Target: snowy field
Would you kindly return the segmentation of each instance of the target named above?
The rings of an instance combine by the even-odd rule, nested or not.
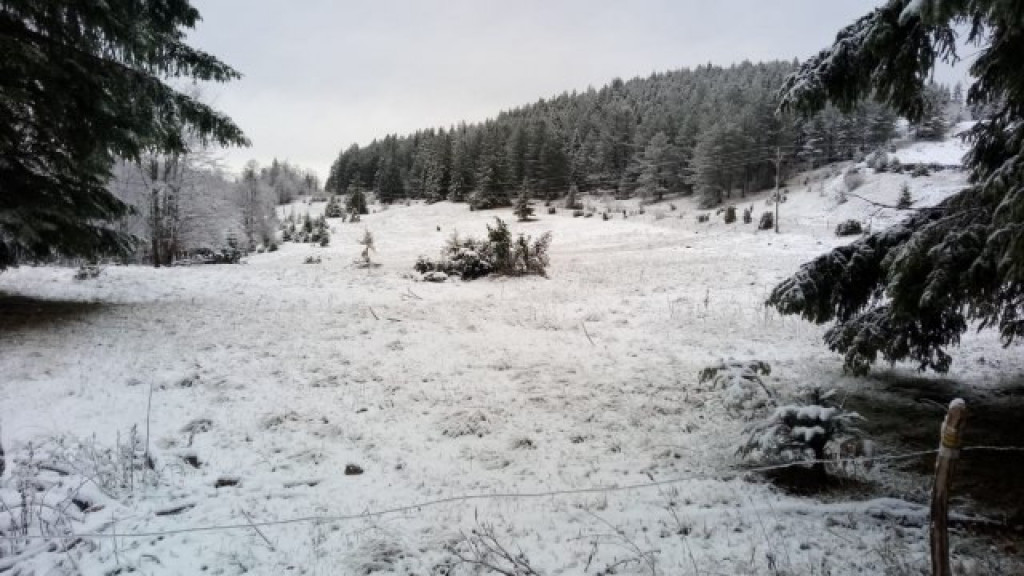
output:
[[[177,268],[107,267],[96,280],[74,281],[72,268],[25,267],[0,273],[0,420],[9,466],[0,483],[3,506],[17,508],[19,472],[31,461],[43,504],[58,506],[77,488],[82,504],[67,508],[65,518],[76,533],[122,534],[65,546],[36,541],[30,555],[0,557],[0,574],[460,574],[488,573],[449,552],[492,542],[527,560],[537,574],[914,574],[927,565],[926,479],[886,461],[857,474],[873,488],[863,494],[813,498],[794,497],[754,476],[736,473],[744,463],[735,454],[745,422],[728,414],[715,392],[697,386],[697,371],[720,358],[761,359],[773,366],[769,383],[783,393],[811,383],[864,394],[880,388],[878,380],[843,377],[840,360],[821,345],[822,328],[776,314],[761,305],[771,288],[809,259],[844,241],[832,233],[838,221],[857,216],[876,229],[900,217],[855,198],[838,205],[834,193],[841,179],[820,171],[806,184],[795,178],[781,210],[781,234],[755,231],[754,225],[697,222],[692,200],[658,204],[626,219],[574,218],[566,211],[510,226],[528,234],[554,233],[549,277],[420,283],[411,268],[419,254],[434,256],[452,231],[481,236],[495,216],[514,222],[509,211],[469,212],[464,205],[394,206],[353,224],[336,222],[330,247],[286,244],[277,252],[251,256],[244,265]],[[1019,349],[1002,349],[991,334],[970,333],[947,379],[994,389],[1024,371]],[[868,175],[857,195],[893,205],[904,181],[922,206],[937,201],[963,185],[963,173],[941,171],[925,179],[891,174]],[[101,450],[131,443],[132,427],[142,444],[148,433],[155,473],[136,472],[126,487],[101,489],[100,470],[125,471]],[[1020,566],[993,548],[954,545],[959,573],[994,574]],[[364,227],[376,235],[378,268],[354,267]],[[759,214],[768,209],[763,194],[738,202]],[[637,489],[549,494],[598,487],[621,487],[667,481]],[[900,452],[905,448],[880,437],[879,453]],[[913,374],[912,367],[898,366],[887,374]],[[303,264],[308,255],[321,256],[321,264]],[[404,508],[364,519],[360,514]]]

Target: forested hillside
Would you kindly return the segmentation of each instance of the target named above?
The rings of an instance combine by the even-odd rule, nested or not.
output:
[[[326,185],[328,192],[346,193],[356,188],[372,188],[385,203],[404,197],[470,202],[476,209],[507,205],[522,189],[535,198],[551,199],[565,194],[573,184],[582,192],[601,190],[623,197],[660,198],[667,193],[698,193],[704,206],[774,184],[776,160],[781,162],[783,173],[861,155],[884,144],[893,136],[897,116],[884,106],[868,101],[846,116],[830,108],[808,118],[777,114],[777,91],[786,76],[796,70],[797,62],[745,63],[725,68],[708,65],[624,81],[617,79],[599,89],[568,93],[505,112],[485,123],[419,131],[409,136],[389,135],[364,147],[353,145],[341,153],[332,166]],[[943,113],[950,90],[936,88],[929,125]]]

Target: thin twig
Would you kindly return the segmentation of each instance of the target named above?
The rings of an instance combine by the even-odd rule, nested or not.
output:
[[[276,551],[275,547],[266,535],[257,527],[248,513],[244,510],[240,510],[241,514],[245,517],[248,523],[252,528],[266,543],[268,547],[271,551]]]
[[[596,346],[593,340],[589,334],[586,327],[585,323],[586,322],[581,320],[581,325],[585,335],[592,346]]]
[[[881,208],[902,211],[912,211],[923,212],[930,211],[943,210],[946,208],[934,207],[923,207],[919,208],[911,207],[902,207],[883,203],[871,200],[860,195],[850,192],[846,192],[846,195],[860,200],[871,205]]]

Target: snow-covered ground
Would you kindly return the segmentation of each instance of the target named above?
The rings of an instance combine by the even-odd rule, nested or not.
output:
[[[811,383],[857,390],[873,383],[842,376],[841,361],[821,346],[822,329],[762,307],[769,289],[804,262],[841,242],[832,231],[839,221],[856,216],[876,228],[897,221],[899,214],[852,197],[837,205],[838,168],[794,179],[781,210],[781,234],[755,231],[755,225],[724,224],[719,215],[700,225],[690,199],[655,205],[625,219],[573,218],[565,212],[511,225],[514,231],[554,234],[549,278],[492,279],[436,284],[417,282],[411,266],[419,254],[435,255],[452,231],[480,236],[496,215],[513,222],[509,211],[469,212],[464,205],[397,206],[369,215],[359,225],[336,222],[330,247],[286,244],[277,252],[251,256],[245,265],[178,268],[108,267],[94,280],[74,281],[71,268],[25,267],[1,273],[0,420],[8,461],[68,453],[63,471],[40,470],[41,502],[61,502],[70,477],[96,512],[67,511],[77,533],[123,534],[75,545],[69,553],[56,546],[19,561],[14,574],[116,574],[130,568],[145,574],[474,574],[473,565],[460,564],[448,548],[483,531],[542,574],[874,574],[927,565],[926,509],[911,497],[840,502],[790,496],[767,484],[734,474],[743,421],[729,415],[713,392],[697,388],[697,370],[723,357],[764,360],[772,365],[771,385],[784,391]],[[148,434],[156,471],[113,494],[103,494],[89,474],[101,448],[128,444],[133,425],[141,439]],[[1018,351],[1001,349],[992,335],[967,335],[951,375],[990,387],[1024,368]],[[964,185],[963,173],[941,172],[923,179],[891,174],[868,175],[856,195],[893,205],[905,181],[920,206],[937,201]],[[905,473],[884,463],[862,473],[882,495],[892,495]],[[17,466],[0,479],[0,517],[18,505]],[[376,235],[378,268],[355,268],[364,228]],[[501,496],[673,481],[643,488],[515,498]],[[993,553],[957,548],[957,566],[971,574]],[[739,202],[759,214],[769,208],[762,193]],[[435,503],[368,518],[352,517],[424,502]],[[321,256],[321,264],[303,264],[308,255]]]

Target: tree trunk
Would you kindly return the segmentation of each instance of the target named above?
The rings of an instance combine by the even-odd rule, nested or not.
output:
[[[151,235],[152,257],[154,267],[159,268],[161,264],[160,253],[160,236],[161,236],[159,195],[158,190],[155,186],[151,194],[152,198],[151,213]]]

